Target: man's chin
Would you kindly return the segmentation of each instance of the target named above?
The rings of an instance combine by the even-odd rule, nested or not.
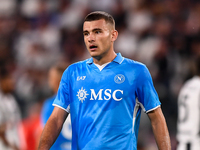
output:
[[[90,52],[91,57],[96,57],[100,55],[96,52]]]
[[[101,55],[97,54],[99,53],[92,52],[90,53],[91,57],[92,57],[98,60],[100,60],[102,58]]]

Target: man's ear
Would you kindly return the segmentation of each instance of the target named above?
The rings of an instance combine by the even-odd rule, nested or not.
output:
[[[117,39],[118,35],[118,31],[116,30],[112,30],[111,37],[112,38],[111,41],[113,42]]]

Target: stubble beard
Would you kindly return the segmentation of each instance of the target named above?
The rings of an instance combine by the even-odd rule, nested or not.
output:
[[[108,50],[104,51],[103,53],[94,55],[93,56],[91,55],[93,58],[99,61],[110,51]]]
[[[102,56],[93,56],[93,58],[99,61],[102,59]]]

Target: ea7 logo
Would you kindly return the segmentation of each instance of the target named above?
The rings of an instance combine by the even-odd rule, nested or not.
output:
[[[77,79],[77,81],[81,80],[85,80],[86,76],[78,76]]]
[[[120,89],[114,90],[112,93],[111,89],[107,89],[103,90],[105,89],[100,89],[98,93],[96,94],[94,90],[95,89],[90,89],[91,93],[90,101],[91,100],[110,100],[111,98],[111,97],[116,101],[121,101],[122,99],[122,97],[119,97],[119,95],[122,96],[123,94],[123,90],[118,90]],[[117,94],[118,96],[116,96]]]

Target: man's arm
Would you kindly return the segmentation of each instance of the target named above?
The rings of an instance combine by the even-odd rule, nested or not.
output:
[[[171,145],[170,138],[166,122],[164,116],[160,107],[158,107],[158,108],[148,113],[148,115],[150,119],[154,135],[157,145],[159,150],[171,150]]]
[[[45,126],[41,136],[38,150],[49,150],[50,148],[53,144],[57,138],[62,128],[63,124],[67,117],[69,113],[68,113],[64,110],[58,107],[54,107],[54,109]]]

